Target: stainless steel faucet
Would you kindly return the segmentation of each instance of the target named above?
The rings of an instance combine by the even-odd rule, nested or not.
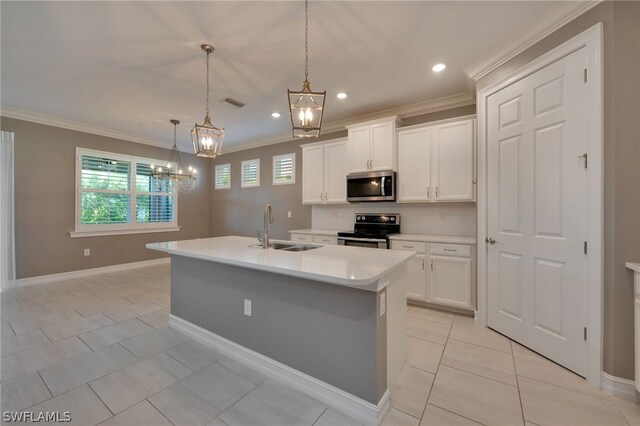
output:
[[[264,234],[262,242],[262,247],[266,250],[269,246],[269,234],[268,236],[269,229],[269,225],[274,222],[272,207],[270,204],[267,204],[264,211]]]

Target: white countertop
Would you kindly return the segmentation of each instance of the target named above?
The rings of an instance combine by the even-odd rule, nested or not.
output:
[[[624,265],[626,265],[626,267],[636,272],[636,273],[640,273],[640,263],[634,263],[628,262]]]
[[[406,234],[402,233],[400,234],[396,234],[389,237],[391,240],[408,241],[434,242],[439,243],[466,244],[476,245],[476,237],[445,236],[441,235],[410,234]]]
[[[289,252],[271,248],[266,250],[259,246],[255,238],[232,236],[146,244],[147,248],[182,256],[287,275],[378,292],[389,283],[380,279],[410,259],[415,253],[411,251],[373,249],[347,246],[325,245],[317,249],[299,252]],[[272,242],[292,243],[289,241],[280,241],[272,240]]]
[[[345,230],[340,230],[320,229],[300,229],[296,230],[290,230],[289,233],[301,234],[316,235],[333,236],[337,236],[337,233],[345,231]],[[348,231],[353,231],[351,230],[346,230]]]

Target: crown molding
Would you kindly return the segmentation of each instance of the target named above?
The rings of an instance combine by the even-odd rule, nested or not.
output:
[[[562,9],[557,13],[548,15],[534,24],[524,29],[520,36],[511,38],[505,43],[492,50],[470,65],[463,70],[469,77],[472,81],[477,81],[538,42],[573,20],[601,3],[604,0],[589,0],[581,3],[567,2],[556,2]]]
[[[126,141],[170,149],[172,145],[169,145],[136,135],[92,125],[78,122],[57,117],[41,114],[4,106],[0,106],[0,116],[3,117],[32,122],[45,125],[97,135],[113,138]]]
[[[322,130],[323,134],[331,133],[346,130],[346,126],[392,116],[397,116],[402,119],[464,106],[473,105],[476,103],[474,93],[461,93],[455,95],[444,97],[400,107],[352,117],[346,119],[328,123],[322,126]],[[290,136],[282,138],[276,138],[248,144],[243,144],[236,147],[228,146],[223,153],[232,153],[290,141],[302,142]]]

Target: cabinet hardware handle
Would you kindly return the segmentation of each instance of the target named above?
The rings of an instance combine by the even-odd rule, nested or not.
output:
[[[428,187],[427,190],[427,198],[430,198],[430,187]]]
[[[458,250],[456,249],[449,249],[445,248],[442,250],[451,252],[455,252]]]
[[[437,199],[438,195],[438,186],[436,186],[436,193],[435,194]]]
[[[404,245],[401,247],[406,248],[414,248],[414,246],[410,245]]]
[[[422,270],[426,269],[425,268],[425,260],[423,257],[422,262]]]
[[[324,200],[323,193],[322,191],[320,195],[321,201],[323,201]]]
[[[486,238],[486,242],[493,245],[497,242],[494,238]]]
[[[325,192],[325,201],[328,200],[328,192]]]
[[[433,271],[433,260],[431,260],[431,266],[430,264],[431,268],[431,271]]]

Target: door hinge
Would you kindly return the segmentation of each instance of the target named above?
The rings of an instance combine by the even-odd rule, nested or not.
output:
[[[588,71],[585,67],[584,72],[584,82],[586,83],[588,80]]]
[[[588,254],[588,245],[587,241],[584,241],[584,254]]]
[[[587,327],[584,327],[583,331],[584,335],[584,340],[587,341]]]

